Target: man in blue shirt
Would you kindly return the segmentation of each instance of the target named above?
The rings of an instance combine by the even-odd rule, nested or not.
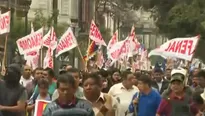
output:
[[[161,96],[160,95],[156,90],[152,89],[151,84],[152,80],[151,79],[148,75],[141,75],[138,81],[138,87],[140,91],[140,93],[137,92],[133,97],[133,98],[130,105],[129,106],[129,112],[132,113],[134,112],[134,115],[137,116],[155,116],[157,111],[157,109],[159,105],[161,100]]]

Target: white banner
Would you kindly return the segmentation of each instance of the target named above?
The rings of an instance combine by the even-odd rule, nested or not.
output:
[[[106,44],[102,37],[102,36],[98,28],[93,20],[92,21],[90,27],[89,38],[97,43],[97,44],[106,46]]]
[[[51,27],[51,28],[48,32],[43,38],[43,46],[47,47],[48,49],[51,45],[52,50],[54,50],[56,48],[57,44],[57,39],[56,34],[53,27]]]
[[[63,53],[68,51],[72,49],[78,45],[77,42],[77,41],[73,33],[71,28],[69,27],[67,31],[64,33],[60,39],[58,44],[56,48],[56,57],[57,57]]]
[[[0,14],[0,34],[3,34],[11,32],[10,31],[10,11],[7,12],[3,14]]]
[[[108,52],[114,44],[118,42],[118,29],[113,35],[111,39],[108,44],[107,49]]]
[[[18,49],[21,55],[25,54],[31,51],[35,51],[40,49],[42,45],[43,29],[42,27],[41,29],[37,30],[37,31],[26,36],[22,38],[17,40],[16,42],[18,47]]]
[[[178,58],[191,61],[193,54],[194,56],[194,53],[197,43],[199,39],[199,36],[194,36],[196,37],[182,38],[176,38],[168,41],[162,45],[158,48],[155,49],[150,52],[148,56],[151,57],[149,56],[156,55],[161,55],[163,57],[167,57]]]

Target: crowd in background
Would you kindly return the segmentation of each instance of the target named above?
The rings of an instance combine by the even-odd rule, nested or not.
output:
[[[0,116],[33,116],[36,100],[41,100],[52,101],[46,107],[43,113],[43,116],[63,116],[62,114],[85,116],[111,116],[132,116],[133,114],[136,116],[203,116],[205,108],[205,94],[204,90],[205,84],[205,71],[197,68],[187,74],[185,69],[181,68],[177,69],[167,69],[164,71],[160,68],[155,68],[150,71],[143,71],[137,70],[134,73],[129,69],[122,71],[115,68],[111,68],[107,70],[102,69],[89,72],[81,71],[67,64],[58,74],[54,74],[53,68],[37,68],[32,71],[31,67],[26,65],[21,67],[17,64],[12,64],[7,67],[6,72],[0,82]]]

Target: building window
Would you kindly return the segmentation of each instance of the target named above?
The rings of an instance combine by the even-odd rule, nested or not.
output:
[[[61,15],[68,15],[69,13],[69,4],[70,0],[61,0],[61,9],[60,7],[61,11]]]

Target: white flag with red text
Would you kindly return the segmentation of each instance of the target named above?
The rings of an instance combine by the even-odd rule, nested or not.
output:
[[[40,49],[42,45],[43,32],[43,28],[40,29],[28,35],[17,40],[16,43],[20,54],[23,55],[28,53],[32,51],[36,51]]]
[[[48,49],[45,57],[44,60],[43,68],[48,68],[46,67],[51,68],[53,69],[54,68],[53,61],[53,50],[49,47]]]
[[[160,55],[164,57],[166,57],[177,58],[186,60],[190,61],[192,58],[194,54],[196,46],[197,46],[198,41],[200,37],[198,36],[194,36],[196,37],[179,38],[176,38],[168,41],[159,47],[151,51],[148,56],[151,57],[149,56],[156,55]]]
[[[7,12],[2,14],[0,14],[0,35],[3,34],[11,32],[10,31],[10,18],[11,20],[10,15],[10,11]]]
[[[107,51],[109,51],[113,45],[117,43],[118,41],[118,29],[113,35],[107,46]]]
[[[73,33],[71,28],[69,27],[67,31],[64,33],[60,39],[56,48],[56,57],[57,57],[63,53],[64,53],[78,46],[77,41]]]
[[[102,36],[99,30],[94,21],[93,19],[90,26],[89,38],[97,43],[98,45],[102,45],[106,46],[106,44],[103,38],[102,37]]]
[[[26,59],[26,64],[29,66],[31,66],[33,70],[37,68],[38,67],[39,59],[40,53],[39,55],[39,50],[37,51],[33,51],[28,53],[24,55],[25,61]]]
[[[53,51],[56,47],[57,45],[57,39],[56,34],[53,27],[51,27],[47,34],[43,37],[43,46],[47,47],[48,49],[50,45]]]

